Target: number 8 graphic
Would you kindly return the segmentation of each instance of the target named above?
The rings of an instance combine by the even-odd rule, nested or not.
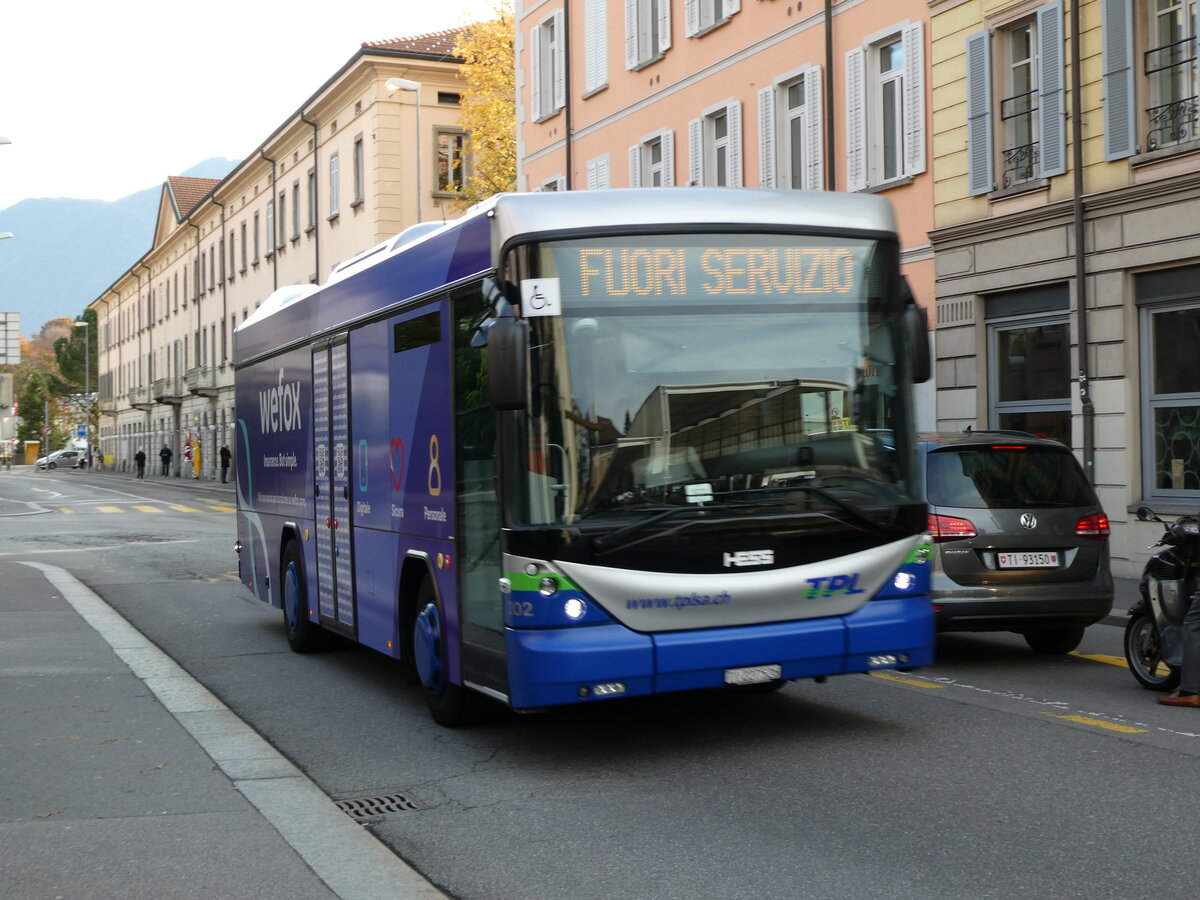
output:
[[[428,493],[432,496],[439,496],[442,489],[442,478],[439,463],[439,442],[436,434],[431,434],[429,444],[430,463],[428,477]]]

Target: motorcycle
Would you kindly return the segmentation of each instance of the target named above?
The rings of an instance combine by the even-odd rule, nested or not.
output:
[[[1180,685],[1183,649],[1182,621],[1190,606],[1194,592],[1200,587],[1200,516],[1181,516],[1172,523],[1161,519],[1148,506],[1136,509],[1137,520],[1158,522],[1164,526],[1164,535],[1149,549],[1162,548],[1146,562],[1139,586],[1141,597],[1131,610],[1124,638],[1124,649],[1129,668],[1135,679],[1147,690],[1172,691]]]

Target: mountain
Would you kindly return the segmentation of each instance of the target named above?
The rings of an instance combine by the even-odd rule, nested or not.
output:
[[[37,333],[48,320],[59,317],[75,318],[150,248],[162,187],[161,183],[113,202],[60,198],[27,199],[0,211],[0,233],[13,232],[14,238],[0,242],[0,312],[20,312],[21,333],[27,337]],[[204,161],[179,175],[223,179],[238,163],[234,160],[215,158]]]

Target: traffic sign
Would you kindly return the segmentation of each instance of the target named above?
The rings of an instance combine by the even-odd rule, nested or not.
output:
[[[86,425],[77,425],[77,437],[82,438],[86,437]]]

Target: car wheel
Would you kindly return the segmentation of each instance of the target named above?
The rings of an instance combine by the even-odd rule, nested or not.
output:
[[[1062,626],[1064,627],[1033,630],[1024,632],[1023,636],[1031,649],[1039,654],[1060,655],[1069,653],[1077,648],[1082,640],[1085,628],[1081,626]]]
[[[282,606],[287,639],[292,650],[298,653],[311,653],[324,648],[327,643],[327,633],[317,624],[309,620],[308,614],[306,581],[304,577],[302,556],[297,541],[290,541],[285,548],[281,564]]]
[[[1133,614],[1127,624],[1124,636],[1124,648],[1127,664],[1132,675],[1144,688],[1157,691],[1171,691],[1178,687],[1181,679],[1181,672],[1164,662],[1159,636],[1152,617],[1142,614]]]
[[[51,470],[53,470],[57,468],[57,463],[52,461],[47,464],[47,468]]]
[[[429,577],[425,577],[419,587],[417,597],[417,614],[413,624],[413,658],[425,695],[428,708],[434,721],[446,727],[456,727],[471,724],[480,717],[483,699],[466,688],[455,684],[449,678],[448,666],[446,624],[442,603]]]

